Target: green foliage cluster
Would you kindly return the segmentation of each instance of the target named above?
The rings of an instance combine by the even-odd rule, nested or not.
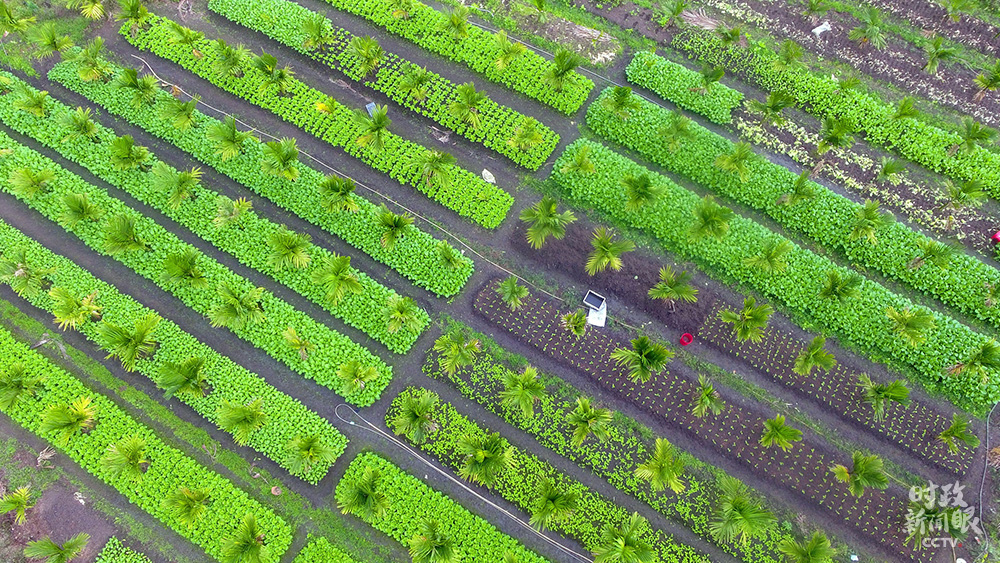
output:
[[[715,271],[739,281],[784,304],[789,310],[830,330],[877,361],[887,362],[913,373],[928,390],[945,395],[959,407],[982,414],[1000,399],[1000,387],[993,369],[951,371],[947,368],[960,365],[992,345],[992,341],[955,321],[916,304],[873,281],[861,277],[855,296],[844,295],[842,299],[820,296],[830,276],[852,280],[858,274],[797,245],[753,221],[732,214],[726,209],[716,213],[717,205],[597,143],[581,139],[568,147],[553,168],[553,177],[570,200],[606,214],[617,222],[642,231],[660,240],[671,251],[693,259]],[[911,310],[933,319],[934,329],[927,331],[924,342],[914,346],[887,324],[888,309]],[[646,174],[662,189],[661,196],[636,210],[628,210],[621,178]],[[785,269],[766,271],[746,262],[760,253],[761,248],[784,246],[788,251],[783,260]],[[596,171],[590,174],[562,169],[585,146]]]
[[[395,102],[431,119],[465,137],[505,156],[521,166],[534,170],[543,165],[558,144],[559,135],[536,121],[537,145],[524,151],[512,142],[527,117],[488,98],[484,99],[477,107],[479,126],[473,127],[457,118],[448,108],[460,98],[456,84],[436,73],[427,70],[421,90],[422,100],[416,98],[413,92],[400,87],[407,81],[407,73],[424,70],[394,53],[384,53],[374,71],[365,74],[364,62],[350,49],[350,44],[358,38],[320,14],[288,0],[260,0],[251,6],[240,0],[212,0],[208,5],[213,12],[266,35],[348,76],[384,93]],[[316,48],[306,47],[309,36],[302,25],[307,22],[319,22],[328,35],[329,42]]]
[[[502,222],[513,201],[513,197],[497,186],[488,183],[477,175],[454,165],[450,165],[452,179],[445,185],[427,182],[410,162],[429,149],[386,131],[380,151],[372,145],[363,146],[356,141],[364,132],[364,126],[357,122],[354,111],[291,76],[286,81],[286,93],[282,94],[265,80],[265,74],[255,68],[250,60],[243,61],[239,67],[243,72],[241,76],[219,72],[216,65],[218,56],[211,40],[200,39],[190,47],[172,41],[171,20],[152,15],[149,27],[141,29],[133,38],[127,23],[121,29],[121,34],[135,46],[172,61],[228,92],[273,113],[288,122],[340,149],[400,182],[414,187],[447,208],[486,228],[495,228]],[[325,109],[320,111],[316,104],[325,104]]]
[[[283,177],[260,173],[265,144],[252,136],[246,140],[240,153],[228,159],[219,155],[214,144],[208,139],[208,132],[223,123],[196,110],[192,112],[193,126],[183,130],[158,117],[163,107],[171,102],[172,96],[162,91],[149,109],[135,107],[108,83],[100,81],[85,82],[78,77],[79,63],[63,62],[53,67],[48,76],[103,107],[108,111],[179,147],[207,165],[247,187],[252,191],[331,233],[380,262],[386,264],[417,285],[441,296],[451,296],[459,292],[473,272],[473,263],[445,241],[435,239],[427,233],[414,226],[389,249],[380,242],[383,232],[378,220],[381,208],[364,197],[352,193],[358,211],[328,211],[318,187],[325,177],[319,171],[302,163],[298,165],[299,178],[293,182]],[[457,259],[451,266],[442,260],[442,248]],[[121,73],[121,68],[115,68],[115,77]]]
[[[11,151],[0,161],[0,178],[6,178],[19,169],[52,171],[53,179],[39,192],[30,196],[16,190],[7,182],[0,183],[0,187],[52,221],[58,223],[66,211],[66,198],[75,194],[86,194],[88,202],[104,212],[100,219],[80,221],[73,226],[67,224],[65,228],[96,251],[113,257],[174,295],[187,305],[220,325],[220,309],[232,306],[234,297],[250,310],[254,300],[260,305],[253,319],[241,324],[230,324],[230,330],[305,377],[338,392],[345,390],[345,383],[337,378],[331,366],[340,366],[354,359],[377,370],[378,376],[368,386],[343,393],[347,401],[360,405],[372,404],[392,378],[392,370],[383,361],[345,336],[314,320],[271,293],[255,287],[251,282],[181,240],[162,226],[113,198],[104,190],[90,184],[39,153],[17,143],[0,132],[0,148]],[[206,284],[174,283],[164,277],[164,266],[170,257],[191,253],[196,257],[195,264]],[[289,326],[316,348],[305,360],[285,342],[282,334]],[[128,234],[131,238],[124,250],[108,247],[109,233]]]
[[[301,550],[292,563],[356,563],[355,559],[330,543],[325,537],[313,537],[310,535],[309,541],[305,547]]]
[[[348,271],[360,284],[360,292],[349,292],[338,302],[331,301],[322,285],[314,282],[313,277],[326,261],[337,259],[335,254],[317,245],[305,242],[303,249],[311,259],[305,268],[276,268],[270,263],[271,247],[266,241],[287,232],[286,228],[250,211],[244,212],[238,226],[230,228],[220,227],[214,223],[221,194],[199,183],[190,188],[185,198],[175,203],[172,192],[158,185],[158,176],[175,177],[182,173],[152,154],[145,165],[151,170],[123,169],[112,164],[113,142],[118,137],[114,132],[95,121],[92,138],[67,139],[71,131],[64,125],[75,110],[52,99],[44,116],[36,116],[16,109],[10,104],[0,105],[0,120],[13,129],[34,139],[189,229],[222,250],[231,254],[244,264],[268,275],[306,297],[349,325],[359,329],[397,353],[406,353],[430,321],[426,312],[418,308],[419,330],[402,329],[389,333],[383,311],[390,300],[399,298],[396,292],[382,285],[364,273],[352,268]],[[11,75],[10,80],[22,88],[34,90]]]
[[[783,560],[777,552],[777,545],[792,536],[776,525],[768,529],[766,539],[755,539],[745,544],[741,542],[717,542],[710,532],[710,523],[720,491],[717,481],[723,472],[700,461],[676,447],[672,447],[673,457],[684,462],[680,480],[684,488],[679,493],[666,488],[661,491],[654,491],[648,482],[637,478],[635,469],[653,457],[655,443],[650,430],[631,419],[616,416],[608,426],[607,438],[599,441],[587,440],[577,446],[572,443],[573,428],[566,419],[576,407],[576,398],[584,396],[563,380],[548,374],[538,374],[546,392],[537,399],[532,415],[528,416],[517,406],[504,404],[501,394],[506,388],[505,383],[515,372],[487,353],[480,355],[470,368],[459,370],[450,375],[441,370],[432,354],[422,369],[430,377],[446,380],[462,394],[509,423],[533,436],[541,445],[590,470],[619,490],[638,498],[666,516],[687,526],[698,535],[746,561],[756,563],[777,563]]]
[[[556,491],[576,498],[575,508],[567,515],[549,520],[545,527],[578,540],[590,551],[597,552],[606,542],[604,536],[605,529],[617,530],[626,528],[630,517],[629,511],[561,472],[549,464],[501,439],[510,459],[508,466],[498,474],[496,481],[485,486],[531,515],[535,513],[539,499],[539,482],[548,481]],[[438,400],[429,416],[437,426],[437,430],[429,435],[427,441],[416,445],[435,456],[445,464],[457,470],[464,466],[466,457],[460,445],[461,440],[485,438],[490,432],[459,412],[453,405]],[[655,557],[652,561],[675,562],[707,562],[708,558],[694,549],[678,542],[671,536],[646,524],[641,527],[639,538],[651,546]],[[395,399],[387,414],[386,420],[390,425],[396,411],[407,395],[429,393],[436,397],[431,391],[409,387]]]
[[[12,363],[23,365],[26,374],[43,381],[32,394],[23,394],[11,407],[1,406],[0,410],[20,426],[51,442],[68,457],[106,484],[116,489],[132,503],[184,537],[203,548],[212,557],[221,561],[222,555],[236,534],[241,521],[247,516],[254,516],[264,536],[266,551],[261,561],[272,563],[279,561],[291,543],[292,529],[281,518],[223,477],[161,441],[151,429],[140,423],[106,397],[89,390],[82,382],[17,341],[7,330],[0,330],[0,353],[6,370]],[[77,432],[66,442],[58,438],[58,431],[42,430],[44,414],[52,405],[64,405],[88,397],[96,413],[96,424],[87,432]],[[144,443],[144,454],[149,463],[139,480],[111,471],[106,454],[111,447],[135,437]],[[211,491],[199,518],[189,525],[182,524],[164,502],[164,498],[183,488]]]
[[[875,243],[865,237],[855,237],[855,227],[865,205],[857,203],[760,156],[752,156],[745,162],[747,181],[714,165],[718,156],[733,154],[737,146],[726,138],[692,122],[688,128],[690,135],[681,141],[679,150],[673,151],[659,136],[642,133],[670,128],[678,119],[677,115],[635,96],[635,108],[624,122],[598,102],[588,108],[587,123],[599,134],[634,150],[670,171],[682,175],[714,192],[721,194],[766,213],[781,224],[804,233],[827,247],[839,249],[853,262],[896,279],[961,311],[1000,327],[1000,310],[988,300],[988,288],[1000,284],[1000,271],[976,258],[962,252],[950,252],[945,260],[934,263],[923,258],[929,246],[944,245],[896,221],[874,231]],[[789,203],[785,196],[797,189],[806,195],[797,203]],[[599,99],[609,99],[612,94],[610,89],[602,93]]]
[[[504,85],[554,108],[567,115],[575,113],[586,100],[594,85],[590,79],[574,71],[569,73],[561,90],[554,88],[544,78],[556,68],[553,62],[530,50],[523,52],[505,64],[497,64],[504,52],[495,36],[486,30],[470,24],[451,26],[450,22],[460,23],[464,18],[453,16],[464,13],[461,8],[446,14],[416,0],[402,3],[409,7],[401,10],[395,0],[325,0],[336,8],[358,15],[396,35],[411,41],[425,49],[467,66],[490,80]]]
[[[732,122],[731,111],[740,105],[743,99],[743,93],[719,83],[712,85],[707,92],[700,92],[702,85],[702,74],[668,60],[649,51],[638,51],[626,69],[626,76],[630,83],[649,89],[664,99],[672,102],[683,108],[702,115],[713,122],[723,124]]]
[[[462,557],[461,561],[503,561],[504,554],[509,553],[522,563],[547,563],[546,559],[530,551],[512,537],[504,533],[482,518],[474,514],[444,494],[431,488],[421,480],[407,473],[379,455],[370,452],[360,454],[351,462],[335,491],[338,502],[342,505],[352,489],[363,480],[365,473],[378,475],[373,492],[384,500],[385,511],[363,519],[373,527],[405,545],[419,532],[422,522],[436,519],[445,535],[451,539]]]
[[[116,537],[111,537],[98,555],[95,563],[151,563],[150,559],[143,554],[135,551],[127,547]]]
[[[980,180],[994,197],[1000,197],[1000,155],[978,146],[971,151],[952,153],[952,147],[963,142],[959,136],[914,117],[895,118],[898,109],[885,102],[875,94],[855,84],[845,84],[829,76],[819,75],[803,68],[791,68],[775,63],[779,58],[777,53],[761,42],[752,42],[747,49],[724,46],[715,34],[690,30],[677,35],[673,44],[706,62],[723,66],[732,72],[744,75],[767,91],[788,93],[800,108],[822,118],[831,117],[848,122],[859,132],[864,132],[866,141],[887,148],[929,169],[963,181]]]
[[[165,366],[183,363],[194,357],[202,360],[201,373],[205,375],[209,391],[200,397],[181,392],[171,394],[211,422],[218,424],[218,412],[225,402],[242,404],[262,398],[268,421],[251,435],[247,445],[289,470],[294,475],[314,484],[325,476],[332,462],[317,464],[308,470],[292,471],[288,459],[288,443],[297,436],[316,436],[338,456],[344,451],[348,440],[327,421],[295,399],[275,389],[263,379],[207,346],[169,320],[161,319],[152,333],[157,343],[155,354],[138,360],[135,364],[135,371],[157,382]],[[133,327],[139,320],[155,313],[113,286],[98,279],[69,259],[55,254],[7,224],[0,221],[0,237],[5,257],[17,250],[23,250],[32,265],[53,270],[46,278],[53,288],[61,288],[77,298],[95,294],[101,320],[118,326]],[[38,308],[51,313],[58,309],[58,302],[46,291],[21,296]],[[94,343],[101,343],[99,323],[91,318],[78,325],[76,329]]]

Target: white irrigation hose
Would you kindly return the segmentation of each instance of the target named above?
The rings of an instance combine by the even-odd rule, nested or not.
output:
[[[450,473],[439,468],[400,440],[368,421],[350,406],[345,403],[341,403],[335,407],[335,414],[339,420],[346,423],[379,435],[406,452],[423,464],[483,502],[511,519],[526,530],[566,554],[580,561],[590,563],[592,559],[544,535],[529,524],[525,522],[509,511],[499,506],[469,487],[463,482],[457,479]],[[356,424],[353,420],[345,419],[340,412],[340,408],[346,408],[355,417],[362,421],[366,426]]]

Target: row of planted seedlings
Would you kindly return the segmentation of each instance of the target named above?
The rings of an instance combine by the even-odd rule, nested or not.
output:
[[[282,119],[356,158],[401,183],[415,188],[443,206],[485,228],[495,228],[502,222],[514,199],[501,188],[451,162],[443,164],[452,174],[449,182],[434,181],[411,163],[437,153],[388,131],[391,124],[386,107],[377,108],[371,115],[364,109],[352,109],[296,78],[291,67],[283,66],[270,54],[252,55],[244,48],[228,45],[222,39],[212,40],[171,20],[151,15],[142,25],[126,22],[121,29],[122,35],[135,46],[171,61],[227,92],[273,113]]]

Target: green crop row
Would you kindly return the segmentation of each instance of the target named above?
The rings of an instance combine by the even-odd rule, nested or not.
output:
[[[733,153],[736,145],[724,137],[694,123],[689,126],[691,136],[682,140],[675,151],[664,138],[643,133],[669,128],[677,119],[670,111],[634,96],[635,108],[624,121],[600,101],[610,99],[612,92],[608,89],[588,109],[587,122],[598,134],[638,152],[655,163],[723,195],[766,213],[784,226],[799,230],[824,245],[842,250],[851,261],[896,279],[961,311],[1000,327],[1000,309],[988,305],[987,288],[1000,284],[1000,272],[976,258],[959,251],[940,264],[922,261],[923,249],[933,244],[928,237],[896,221],[873,232],[876,242],[854,234],[856,221],[864,207],[811,180],[804,181],[810,195],[801,202],[788,204],[782,197],[791,192],[799,176],[783,166],[756,155],[746,160],[746,182],[735,173],[722,170],[714,164],[717,157]]]
[[[296,436],[316,436],[337,458],[346,449],[347,439],[327,421],[295,399],[277,390],[258,375],[251,372],[204,344],[169,320],[161,318],[152,333],[157,343],[155,355],[136,361],[135,370],[156,382],[165,366],[182,364],[193,357],[202,360],[201,374],[205,376],[210,390],[201,397],[186,393],[174,393],[173,397],[183,402],[214,424],[218,423],[220,409],[224,403],[245,404],[260,398],[268,420],[250,435],[246,445],[270,458],[296,476],[312,484],[318,483],[326,474],[333,460],[294,470],[289,461],[289,444]],[[156,313],[111,285],[100,280],[67,258],[55,254],[0,220],[0,242],[4,248],[3,257],[12,259],[19,250],[26,251],[30,267],[41,270],[54,269],[46,278],[52,287],[64,289],[79,300],[94,293],[103,321],[122,327],[134,327],[140,320]],[[52,313],[60,306],[46,291],[20,293],[21,297],[40,309]],[[100,345],[101,339],[98,323],[87,320],[76,328],[93,343]]]
[[[419,532],[422,522],[430,520],[437,520],[441,534],[450,539],[461,557],[461,561],[474,562],[500,562],[508,552],[520,563],[546,563],[548,560],[530,551],[512,537],[504,533],[482,518],[474,514],[444,494],[431,488],[419,479],[407,473],[375,453],[361,453],[352,461],[336,488],[336,498],[341,504],[348,498],[367,472],[377,474],[372,492],[385,500],[385,513],[364,518],[371,526],[405,545]]]
[[[626,69],[626,75],[629,82],[652,91],[664,99],[670,101],[683,108],[704,116],[714,123],[724,124],[732,122],[731,111],[742,103],[744,94],[720,83],[712,84],[706,88],[703,84],[701,73],[688,69],[682,65],[672,62],[649,51],[641,51],[636,53]]]
[[[501,437],[503,450],[509,457],[509,463],[487,487],[531,516],[539,499],[538,490],[540,481],[548,480],[560,492],[578,497],[575,509],[568,515],[549,522],[548,528],[566,536],[576,539],[588,549],[595,552],[605,544],[604,530],[621,530],[628,526],[630,513],[612,500],[602,496],[533,455],[514,446]],[[426,393],[434,397],[435,405],[428,415],[437,427],[424,442],[414,445],[434,456],[444,464],[458,471],[462,468],[467,456],[462,453],[459,443],[464,439],[481,440],[491,433],[459,412],[453,405],[439,401],[436,394],[427,390],[407,387],[393,402],[386,416],[387,425],[392,426],[392,421],[406,397]],[[655,555],[651,562],[708,562],[709,558],[690,547],[679,543],[667,534],[644,523],[637,537],[650,546]]]
[[[532,125],[524,125],[529,118],[488,98],[476,105],[478,124],[474,126],[456,117],[449,109],[461,99],[455,83],[431,71],[426,71],[424,86],[410,92],[401,87],[409,73],[422,72],[420,67],[393,53],[384,53],[375,69],[365,74],[361,60],[350,48],[351,42],[360,39],[320,14],[288,0],[259,0],[251,6],[240,0],[211,0],[208,5],[210,10],[239,24],[262,33],[335,70],[382,92],[395,102],[431,119],[443,126],[510,159],[518,165],[534,170],[542,166],[558,144],[559,135],[535,120]],[[302,27],[305,21],[322,21],[329,34],[329,43],[315,48],[305,47],[309,36]],[[524,128],[537,134],[524,140],[525,146],[519,146],[517,135],[528,136]]]
[[[242,75],[237,77],[228,72],[220,72],[217,65],[218,57],[213,40],[201,39],[190,46],[179,45],[172,40],[171,20],[151,15],[149,26],[141,28],[133,37],[128,22],[121,29],[121,34],[135,46],[172,61],[228,92],[268,111],[404,184],[412,186],[445,207],[486,228],[495,228],[503,221],[513,201],[512,197],[499,187],[456,165],[447,165],[451,177],[449,182],[429,181],[414,163],[428,149],[385,130],[381,131],[381,146],[374,142],[364,145],[357,140],[367,132],[366,125],[358,124],[353,110],[290,75],[285,81],[285,94],[269,83],[264,73],[254,67],[251,60],[241,62]]]
[[[584,396],[563,380],[546,373],[539,373],[539,379],[545,386],[545,392],[535,403],[532,416],[526,416],[520,408],[503,404],[500,394],[505,390],[505,380],[512,375],[510,369],[486,353],[481,353],[472,366],[449,375],[442,370],[431,354],[422,369],[430,377],[447,381],[463,395],[536,439],[539,444],[591,471],[617,489],[639,499],[666,516],[689,528],[708,542],[715,543],[735,556],[752,563],[778,563],[784,560],[776,549],[781,540],[793,537],[779,525],[768,528],[765,538],[744,542],[720,542],[712,537],[709,526],[720,490],[717,481],[720,470],[709,466],[676,447],[671,448],[674,457],[683,460],[684,468],[681,479],[685,489],[677,493],[668,489],[658,492],[635,475],[635,469],[652,457],[655,446],[651,431],[634,420],[617,415],[609,425],[607,437],[599,441],[588,440],[577,446],[571,443],[573,429],[566,420],[576,406],[576,398]]]
[[[107,542],[94,563],[151,563],[148,557],[125,546],[116,537],[112,537]]]
[[[430,51],[467,66],[490,80],[504,85],[554,108],[567,115],[575,113],[586,100],[594,85],[592,81],[574,70],[567,75],[561,89],[553,88],[545,78],[556,69],[555,64],[529,49],[505,63],[500,62],[503,50],[495,35],[469,23],[459,26],[463,31],[452,33],[452,17],[418,1],[412,1],[405,10],[399,11],[393,0],[325,0],[334,7],[360,16],[396,35],[400,36]]]
[[[89,203],[101,211],[100,218],[80,221],[73,226],[67,224],[65,228],[97,252],[111,256],[174,295],[191,308],[208,317],[215,310],[237,311],[236,320],[227,324],[233,333],[258,347],[300,374],[337,392],[344,390],[345,383],[335,375],[336,367],[354,360],[379,372],[364,388],[342,393],[348,401],[361,405],[373,404],[392,378],[392,369],[380,359],[345,336],[314,320],[271,293],[259,288],[210,257],[205,256],[160,225],[112,197],[104,190],[88,183],[41,154],[19,144],[0,131],[0,149],[10,151],[0,162],[0,178],[9,178],[17,171],[26,170],[36,174],[50,170],[53,177],[34,195],[15,189],[9,180],[0,184],[3,189],[54,222],[59,222],[67,208],[66,198],[75,194],[86,194]],[[193,252],[204,283],[173,283],[163,277],[165,265],[170,258]],[[311,343],[314,349],[306,359],[281,336],[289,328],[294,329],[300,338]],[[113,254],[106,249],[109,233],[128,240],[129,247]],[[232,306],[221,292],[228,288],[241,304]],[[253,319],[254,301],[263,312],[263,318]]]
[[[175,177],[180,172],[151,153],[143,168],[123,169],[112,164],[116,133],[95,121],[92,138],[67,139],[73,130],[66,127],[66,119],[74,113],[73,109],[50,97],[46,111],[42,117],[18,110],[11,103],[0,106],[0,119],[9,127],[34,139],[170,218],[236,258],[245,265],[266,274],[326,309],[329,313],[384,344],[394,352],[405,353],[430,322],[429,315],[419,307],[414,310],[415,325],[391,332],[383,311],[391,300],[400,299],[396,292],[382,285],[364,273],[352,268],[346,273],[358,280],[360,291],[347,293],[339,301],[331,300],[324,286],[313,281],[313,276],[338,255],[308,242],[301,248],[310,258],[308,265],[301,267],[277,267],[269,261],[272,250],[267,241],[290,230],[251,211],[243,213],[238,228],[221,228],[214,223],[221,194],[201,184],[188,190],[187,196],[179,202],[172,201],[173,194],[157,185],[157,176],[164,173]],[[36,90],[12,76],[8,76],[17,87],[31,91]]]
[[[994,197],[1000,197],[1000,155],[977,146],[970,152],[963,151],[953,152],[953,147],[963,142],[958,135],[911,117],[895,118],[897,108],[886,103],[873,93],[859,86],[843,86],[835,78],[815,74],[806,69],[780,69],[781,65],[774,65],[779,55],[761,42],[751,42],[747,49],[726,48],[714,34],[696,31],[685,31],[675,37],[673,44],[705,62],[726,67],[732,72],[744,74],[765,91],[790,93],[798,107],[821,118],[829,116],[846,121],[856,130],[864,133],[867,142],[887,148],[933,171],[964,181],[979,180]]]
[[[267,563],[278,562],[291,543],[292,531],[282,519],[225,478],[200,465],[196,461],[161,441],[151,429],[140,423],[106,397],[91,391],[82,382],[19,342],[6,329],[0,329],[0,352],[4,372],[14,369],[16,364],[24,368],[24,377],[40,381],[32,393],[22,392],[11,406],[0,405],[0,410],[20,426],[50,442],[71,459],[97,478],[117,490],[132,503],[184,537],[203,548],[213,558],[223,561],[223,551],[246,516],[254,517],[264,539],[266,552],[260,561]],[[96,411],[95,424],[87,431],[76,430],[66,441],[61,430],[43,430],[42,424],[48,409],[69,405],[82,399],[89,400],[89,407]],[[141,440],[146,464],[138,480],[129,472],[115,473],[106,458],[109,449],[132,437]],[[182,488],[210,491],[202,513],[190,526],[181,523],[164,501]]]
[[[717,205],[599,144],[582,139],[569,146],[554,166],[553,177],[570,200],[608,215],[618,223],[641,230],[662,242],[669,250],[695,260],[720,273],[742,282],[779,302],[798,315],[828,329],[875,359],[902,368],[909,366],[919,382],[933,392],[943,394],[960,407],[981,415],[1000,399],[1000,387],[993,369],[969,362],[968,368],[949,375],[948,367],[965,364],[993,341],[948,317],[934,313],[868,279],[860,278],[856,296],[843,295],[841,299],[819,296],[832,273],[846,280],[858,274],[795,244],[755,222],[736,215],[726,220],[715,209]],[[924,343],[914,346],[892,329],[887,317],[888,308],[931,316],[935,327],[924,334]],[[629,210],[622,178],[646,175],[663,190],[658,197],[635,210]],[[787,266],[768,272],[746,261],[769,248],[788,247],[780,261]],[[567,167],[582,147],[587,147],[595,172],[589,174]],[[722,233],[721,239],[711,235],[695,236],[696,226],[704,233],[714,231]],[[698,223],[696,211],[710,223]]]
[[[306,546],[301,550],[292,563],[356,563],[355,559],[330,543],[326,538],[310,536],[309,540]]]
[[[379,223],[380,208],[356,193],[352,196],[358,211],[328,211],[318,187],[325,176],[318,171],[304,164],[298,164],[299,178],[293,182],[281,176],[261,173],[265,144],[253,137],[246,140],[240,153],[227,159],[221,157],[207,135],[212,128],[221,126],[221,122],[196,110],[192,111],[193,126],[182,130],[159,116],[165,105],[171,103],[172,96],[165,92],[159,92],[151,108],[136,108],[107,81],[82,81],[79,75],[80,65],[75,62],[63,62],[54,66],[48,76],[116,115],[162,139],[169,141],[207,165],[247,187],[259,195],[333,234],[376,260],[389,266],[417,285],[442,296],[452,296],[459,292],[473,272],[473,263],[445,241],[436,239],[414,226],[389,249],[381,241],[384,229]],[[442,251],[455,258],[453,262],[444,262]],[[114,75],[119,75],[122,67],[114,66]]]

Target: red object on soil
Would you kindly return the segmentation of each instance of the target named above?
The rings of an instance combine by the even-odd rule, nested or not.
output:
[[[998,231],[991,237],[994,243],[1000,243],[1000,231]]]
[[[693,342],[694,338],[692,334],[688,333],[681,334],[680,341],[679,341],[682,346],[686,346]]]

